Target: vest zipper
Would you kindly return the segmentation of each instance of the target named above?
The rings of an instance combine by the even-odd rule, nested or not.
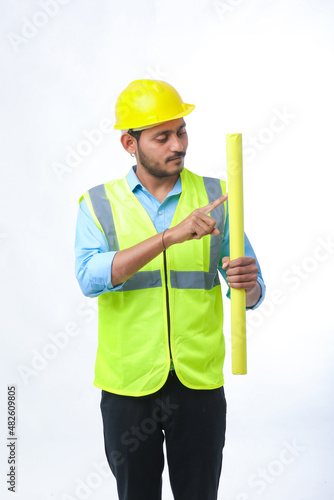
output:
[[[171,364],[172,362],[171,346],[170,339],[170,320],[169,301],[169,296],[167,282],[167,267],[166,254],[166,250],[163,251],[164,257],[164,267],[165,279],[166,295],[167,315],[168,335],[169,349],[170,359]]]

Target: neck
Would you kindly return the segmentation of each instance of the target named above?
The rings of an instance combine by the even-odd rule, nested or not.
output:
[[[138,163],[135,171],[137,176],[139,180],[146,189],[161,202],[165,199],[168,193],[172,190],[176,183],[180,175],[178,174],[171,176],[160,177],[156,177],[152,175],[143,167]]]

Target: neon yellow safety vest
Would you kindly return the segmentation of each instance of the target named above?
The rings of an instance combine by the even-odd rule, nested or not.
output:
[[[178,377],[185,386],[194,389],[212,389],[224,385],[223,368],[225,349],[223,330],[223,308],[220,282],[217,267],[221,258],[220,254],[226,214],[226,202],[209,213],[217,222],[216,226],[220,231],[219,235],[209,235],[172,245],[147,264],[125,282],[121,290],[104,293],[98,297],[98,346],[95,367],[94,386],[113,393],[132,396],[142,396],[156,392],[163,386],[168,376],[171,357]],[[84,197],[96,224],[106,237],[111,251],[122,250],[133,246],[157,234],[155,227],[149,216],[132,191],[125,177],[90,189],[80,199]],[[171,228],[184,220],[190,213],[225,194],[225,182],[214,178],[199,176],[184,168],[181,173],[182,192],[171,224]]]

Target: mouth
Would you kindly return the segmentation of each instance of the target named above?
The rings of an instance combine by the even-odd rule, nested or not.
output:
[[[183,157],[182,156],[178,156],[178,157],[173,158],[167,161],[177,161],[182,160]]]

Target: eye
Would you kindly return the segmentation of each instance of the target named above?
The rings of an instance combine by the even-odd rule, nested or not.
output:
[[[185,129],[182,130],[178,132],[180,133],[177,135],[181,136],[186,134],[187,133]]]
[[[157,141],[162,143],[167,141],[168,137],[166,136],[161,136],[161,138],[157,137],[156,139]]]

